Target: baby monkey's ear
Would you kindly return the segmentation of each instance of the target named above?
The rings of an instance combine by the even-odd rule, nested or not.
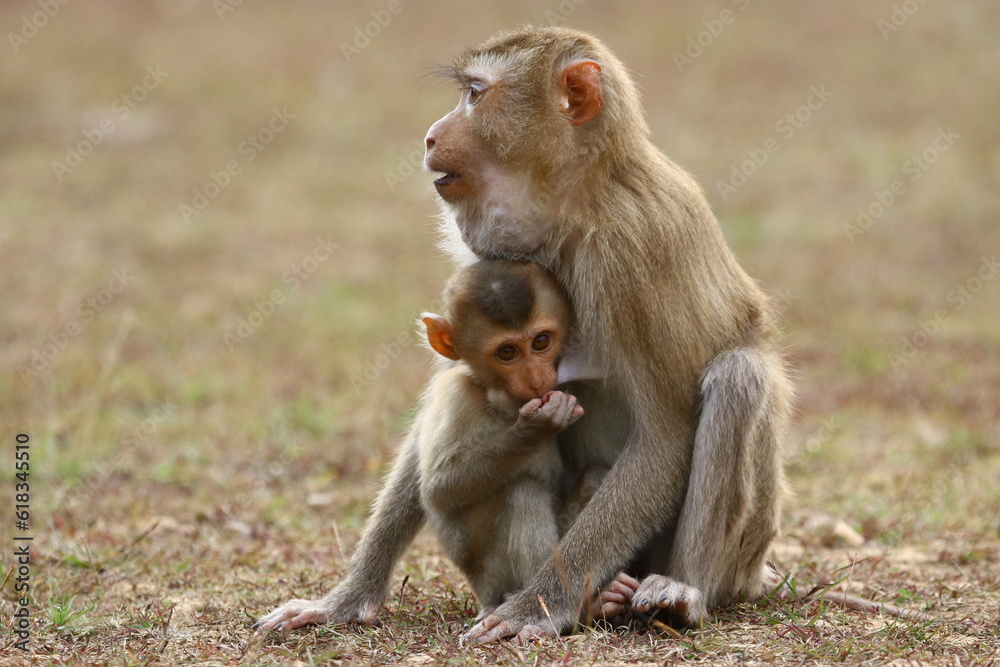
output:
[[[428,343],[439,354],[449,359],[460,360],[460,356],[455,349],[454,340],[454,331],[449,321],[442,316],[431,313],[424,313],[421,319],[426,327]]]

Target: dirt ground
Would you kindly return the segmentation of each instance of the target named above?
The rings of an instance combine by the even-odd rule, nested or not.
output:
[[[363,3],[176,0],[36,1],[0,5],[0,437],[3,443],[1,664],[579,664],[750,663],[991,664],[1000,650],[1000,238],[997,199],[1000,183],[1000,7],[988,2],[844,1],[834,3],[521,1],[460,6],[392,0]],[[379,628],[317,627],[284,636],[252,634],[251,622],[288,598],[320,596],[338,581],[430,365],[413,332],[414,317],[435,300],[450,268],[435,244],[433,188],[419,166],[424,130],[458,101],[456,91],[427,72],[502,28],[556,22],[591,31],[606,41],[637,76],[656,144],[700,180],[740,261],[781,304],[787,355],[797,374],[797,413],[786,451],[792,492],[773,561],[805,591],[820,583],[927,614],[927,620],[897,619],[814,604],[773,601],[721,609],[701,630],[596,629],[534,645],[459,649],[456,639],[475,614],[469,587],[424,533],[399,565]],[[31,464],[16,480],[18,456]]]

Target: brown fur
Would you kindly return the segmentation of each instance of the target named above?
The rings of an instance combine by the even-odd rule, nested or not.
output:
[[[467,576],[484,613],[495,609],[507,595],[525,588],[531,575],[549,558],[558,541],[557,507],[563,468],[554,436],[577,420],[583,414],[574,397],[555,390],[556,367],[563,341],[567,339],[573,316],[560,286],[536,264],[485,260],[461,269],[449,280],[443,298],[446,318],[425,313],[429,342],[436,348],[434,329],[441,327],[449,338],[441,353],[457,361],[431,379],[420,411],[401,450],[350,565],[348,578],[321,602],[293,601],[261,620],[260,627],[291,629],[307,622],[340,621],[375,622],[391,569],[425,519],[431,523],[447,553]],[[510,393],[502,366],[491,365],[492,339],[518,339],[525,348],[540,331],[550,338],[549,347],[535,353],[547,372],[537,397],[525,403]],[[583,506],[593,491],[584,487],[571,494],[573,507]],[[558,521],[571,522],[575,515],[563,512]]]
[[[595,37],[562,27],[507,32],[460,56],[451,71],[466,91],[457,109],[433,125],[427,136],[427,168],[447,175],[436,183],[443,200],[444,243],[461,263],[471,255],[530,259],[548,269],[565,285],[577,317],[578,352],[604,370],[604,386],[573,386],[589,416],[559,436],[564,464],[570,475],[592,465],[610,465],[603,482],[529,586],[476,625],[464,638],[488,642],[515,635],[522,639],[569,630],[578,621],[580,601],[625,566],[644,577],[631,603],[637,611],[661,608],[679,624],[697,625],[711,607],[763,594],[769,582],[764,557],[778,531],[783,479],[779,455],[793,391],[777,348],[772,309],[759,288],[737,264],[698,184],[652,145],[636,89],[623,65]],[[420,437],[418,419],[362,538],[347,580],[322,601],[292,601],[263,619],[261,626],[294,628],[309,622],[369,620],[371,605],[385,597],[389,569],[424,517],[398,506],[414,502],[412,443]]]
[[[590,416],[560,438],[569,467],[613,463],[597,494],[562,540],[556,557],[538,575],[530,588],[471,631],[469,638],[490,640],[512,634],[536,633],[548,620],[536,601],[541,594],[561,631],[573,625],[573,611],[588,582],[602,584],[629,562],[638,574],[651,575],[637,593],[637,607],[666,607],[680,624],[697,624],[708,608],[765,592],[765,554],[778,529],[783,480],[779,452],[789,409],[791,386],[777,349],[775,327],[767,298],[736,262],[698,184],[651,143],[635,87],[621,63],[594,37],[560,27],[506,33],[460,56],[454,68],[461,81],[486,80],[486,86],[472,110],[462,106],[430,129],[428,167],[462,175],[461,189],[438,188],[446,202],[444,223],[456,226],[463,241],[479,255],[527,257],[545,266],[564,282],[576,312],[578,335],[607,372],[604,391],[579,394]],[[568,92],[559,88],[560,72],[583,60],[598,64],[603,107],[595,118],[578,126],[566,122]],[[517,200],[501,201],[504,192],[517,192]],[[609,433],[627,434],[609,444]]]

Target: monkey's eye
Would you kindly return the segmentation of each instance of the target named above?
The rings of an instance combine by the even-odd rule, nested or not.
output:
[[[477,83],[473,83],[465,89],[468,91],[468,100],[470,104],[475,105],[486,88],[482,85]]]
[[[516,358],[517,354],[517,348],[508,344],[497,349],[496,354],[498,359],[504,362],[509,362]]]
[[[540,334],[534,338],[532,344],[532,348],[536,351],[542,351],[548,348],[551,344],[551,338],[549,334]]]

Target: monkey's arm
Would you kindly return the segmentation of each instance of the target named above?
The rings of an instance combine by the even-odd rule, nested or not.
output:
[[[394,566],[426,520],[420,500],[419,457],[418,443],[422,422],[419,417],[401,445],[399,453],[386,482],[379,494],[372,514],[351,560],[347,577],[328,595],[318,600],[291,600],[260,619],[254,628],[288,631],[310,624],[358,622],[367,624],[374,623],[387,594],[389,580]]]
[[[423,459],[421,473],[424,497],[439,511],[446,513],[460,512],[467,507],[480,504],[497,493],[523,472],[521,464],[559,432],[577,420],[584,413],[573,396],[560,392],[550,392],[544,399],[535,399],[524,405],[513,423],[503,418],[485,418],[485,403],[478,417],[467,418],[478,410],[468,408],[472,397],[456,393],[452,396],[457,400],[439,415],[438,427],[422,453]]]

